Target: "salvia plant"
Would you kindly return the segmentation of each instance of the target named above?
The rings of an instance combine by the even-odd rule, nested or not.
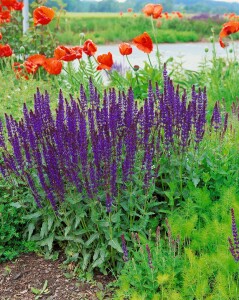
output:
[[[0,146],[2,150],[2,159],[0,165],[1,174],[6,178],[15,175],[29,187],[38,207],[44,209],[48,204],[43,200],[47,198],[57,218],[63,215],[68,216],[68,220],[61,223],[68,224],[66,236],[71,230],[71,222],[75,222],[75,229],[82,229],[80,242],[82,247],[94,249],[100,244],[106,244],[104,251],[109,248],[113,251],[123,252],[119,242],[121,234],[129,230],[136,231],[145,231],[152,219],[151,215],[157,216],[158,208],[160,203],[154,195],[155,182],[160,168],[160,158],[164,156],[170,158],[174,152],[186,155],[189,146],[196,151],[205,134],[207,98],[206,89],[197,92],[193,86],[189,97],[185,90],[180,97],[179,87],[175,88],[168,74],[165,66],[163,73],[164,89],[160,91],[158,85],[154,86],[149,82],[147,98],[139,106],[131,88],[126,92],[116,92],[114,88],[104,92],[103,100],[90,79],[89,85],[89,94],[81,85],[79,99],[66,100],[60,91],[57,109],[53,113],[50,107],[50,101],[48,93],[42,94],[38,90],[34,98],[34,109],[30,111],[25,104],[23,110],[23,116],[18,122],[10,115],[5,115],[6,129],[0,121]],[[70,209],[69,196],[76,204],[72,213],[74,217],[61,211],[61,207]],[[114,262],[114,254],[108,255],[103,257]],[[99,251],[94,256],[96,260],[99,255]],[[95,226],[90,225],[86,222],[93,222]],[[49,249],[52,249],[53,237]],[[8,138],[5,137],[6,130]]]
[[[207,98],[205,90],[198,93],[192,87],[192,99],[187,104],[187,96],[185,91],[180,100],[179,88],[175,89],[165,69],[164,74],[164,90],[162,94],[156,84],[155,93],[149,82],[148,96],[140,108],[134,97],[133,92],[130,88],[127,93],[121,92],[117,95],[115,89],[105,92],[102,100],[90,80],[90,95],[88,100],[82,85],[80,91],[80,97],[77,102],[71,97],[70,101],[64,100],[62,92],[60,92],[58,106],[54,117],[50,108],[50,100],[47,91],[43,96],[38,89],[34,101],[34,110],[29,110],[24,104],[23,113],[23,118],[18,122],[11,116],[6,115],[6,126],[11,150],[5,141],[2,123],[0,127],[1,133],[0,145],[3,151],[1,169],[3,176],[7,176],[13,173],[27,182],[39,207],[43,204],[36,185],[30,171],[35,170],[40,184],[55,211],[59,203],[63,201],[66,193],[66,182],[72,183],[80,193],[85,193],[89,199],[97,198],[99,189],[105,190],[104,203],[108,212],[116,207],[115,199],[120,189],[124,188],[132,178],[136,163],[144,173],[144,185],[146,189],[151,179],[157,175],[157,157],[163,153],[170,155],[170,151],[176,150],[185,151],[192,140],[196,146],[202,139],[205,131]]]

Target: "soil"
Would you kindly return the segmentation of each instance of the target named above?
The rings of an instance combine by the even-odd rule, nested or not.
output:
[[[63,258],[61,258],[56,261],[45,260],[44,258],[32,253],[22,255],[14,261],[4,263],[0,265],[0,300],[68,300],[83,300],[88,299],[92,300],[101,299],[112,299],[110,293],[106,289],[106,285],[113,280],[113,278],[99,274],[95,275],[94,283],[85,283],[75,278],[70,279],[65,277],[64,273],[70,274],[70,270],[64,270],[62,267]],[[47,281],[47,286],[45,292],[38,293],[39,289],[41,291],[46,281]],[[37,290],[33,293],[32,288]]]

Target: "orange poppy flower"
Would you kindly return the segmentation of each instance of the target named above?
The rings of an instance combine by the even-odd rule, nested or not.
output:
[[[153,43],[151,37],[147,34],[149,33],[145,32],[144,33],[138,36],[133,39],[133,43],[135,44],[138,49],[148,54],[152,52],[153,48]]]
[[[56,75],[60,74],[63,66],[61,61],[60,61],[55,58],[47,58],[44,63],[43,66],[43,67],[49,74]]]
[[[153,15],[152,13],[152,15],[154,19],[157,19],[161,17],[162,15],[163,8],[162,5],[158,4],[154,5]]]
[[[55,49],[54,53],[54,57],[59,60],[68,61],[72,61],[76,59],[76,55],[74,51],[72,51],[72,49],[68,47],[64,46],[59,46]]]
[[[223,23],[223,27],[220,33],[219,34],[219,42],[222,48],[225,48],[226,46],[222,39],[230,35],[231,34],[235,33],[239,31],[239,21],[230,21],[224,24]]]
[[[145,5],[145,6],[142,10],[145,15],[148,16],[152,16],[154,9],[154,4],[150,4],[152,3]]]
[[[0,41],[2,38],[2,33],[0,31]]]
[[[97,67],[97,70],[101,70],[103,69],[110,70],[113,64],[113,60],[111,52],[108,52],[108,54],[103,54],[98,56],[97,59],[97,60],[99,64]]]
[[[170,19],[170,17],[167,11],[166,13],[165,11],[164,16],[166,19]]]
[[[71,48],[73,52],[74,50],[76,57],[76,59],[81,59],[82,57],[82,47],[78,46],[75,46]]]
[[[229,19],[236,17],[236,14],[234,13],[230,13],[228,16]]]
[[[25,60],[32,63],[38,66],[42,66],[44,63],[46,59],[46,56],[44,55],[39,54],[35,54],[30,56]]]
[[[163,8],[161,4],[150,4],[152,3],[148,4],[144,7],[142,11],[143,11],[146,16],[151,16],[155,19],[156,19],[160,18],[162,14]]]
[[[51,21],[54,17],[55,14],[53,9],[43,6],[41,6],[37,8],[33,11],[34,26],[39,25],[37,24],[46,25],[51,22]]]
[[[178,17],[179,18],[183,18],[183,16],[180,12],[176,12],[176,13]]]
[[[12,55],[12,53],[13,53],[11,48],[8,44],[4,45],[0,44],[0,57],[8,57]]]
[[[121,11],[119,13],[121,17],[123,14],[123,12]]]
[[[129,11],[129,13],[133,11],[133,9],[132,8],[128,8],[127,11],[128,13]]]
[[[128,55],[132,54],[132,48],[130,44],[128,43],[121,43],[119,46],[119,51],[121,55]]]
[[[62,46],[58,46],[55,50],[54,53],[54,57],[59,60],[68,61],[73,61],[73,60],[82,58],[82,48],[78,46],[73,47],[69,48],[71,47]]]
[[[26,72],[30,74],[34,74],[36,73],[38,69],[38,65],[34,64],[33,62],[29,61],[26,60],[23,64],[23,67],[24,65],[26,71],[28,71]]]
[[[94,55],[97,51],[97,47],[93,42],[93,41],[89,39],[85,41],[83,45],[83,51],[86,55],[90,56]]]

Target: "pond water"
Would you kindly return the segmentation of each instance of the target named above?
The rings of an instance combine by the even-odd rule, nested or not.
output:
[[[169,57],[173,57],[176,62],[182,62],[183,67],[187,69],[193,70],[197,70],[199,65],[206,57],[209,61],[212,56],[212,50],[213,48],[212,43],[177,43],[175,44],[159,44],[159,50],[162,57],[162,62],[166,61]],[[118,49],[118,45],[104,45],[102,46],[98,46],[98,50],[97,55],[110,52],[112,53],[114,61],[118,63],[128,65],[127,61],[124,62],[124,58],[120,54]],[[144,52],[140,51],[135,47],[133,47],[133,53],[128,57],[132,65],[139,65],[141,68],[144,64],[144,61],[148,61],[148,57]],[[229,46],[226,50],[220,47],[219,43],[216,43],[216,51],[218,56],[225,57],[227,56],[227,53],[230,48]],[[153,64],[157,63],[155,54],[156,52],[156,47],[154,44],[154,51],[150,54],[150,58]],[[239,42],[234,42],[235,53],[238,58],[239,48]],[[228,53],[228,56],[232,58],[234,55],[234,53]],[[209,50],[206,54],[205,50],[207,47]]]

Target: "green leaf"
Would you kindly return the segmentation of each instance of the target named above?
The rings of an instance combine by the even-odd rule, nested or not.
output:
[[[54,235],[52,233],[49,237],[39,242],[40,245],[43,246],[48,246],[49,251],[51,252],[53,244]]]
[[[97,233],[93,233],[95,234],[92,234],[85,244],[86,248],[87,247],[92,244],[95,240],[99,238],[99,234]]]
[[[38,211],[38,212],[25,216],[22,218],[28,220],[40,218],[38,217],[42,216],[42,212]]]
[[[117,240],[118,239],[113,239],[109,241],[108,245],[115,249],[116,250],[120,253],[123,253],[122,247],[121,246]]]
[[[48,224],[45,220],[45,222],[43,222],[40,233],[40,237],[43,238],[46,236],[47,236],[48,232]]]
[[[43,291],[45,291],[47,287],[48,283],[48,282],[49,281],[45,280],[42,290]]]
[[[33,232],[35,228],[35,227],[34,223],[30,223],[28,226],[28,242],[30,240]]]
[[[90,253],[88,253],[84,252],[83,255],[83,260],[82,269],[83,271],[86,270],[88,264],[91,256]]]
[[[54,222],[54,217],[52,216],[48,216],[48,230],[49,232]]]
[[[15,203],[11,203],[10,206],[17,208],[19,208],[23,206],[18,202],[13,202]]]
[[[33,294],[38,295],[41,293],[41,290],[37,289],[38,288],[31,287],[31,290]]]
[[[198,183],[200,182],[200,178],[196,177],[197,178],[193,178],[192,180],[195,187],[197,187]]]

